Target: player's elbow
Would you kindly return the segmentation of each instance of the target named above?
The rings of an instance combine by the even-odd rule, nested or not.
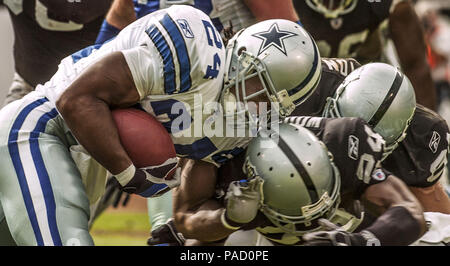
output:
[[[192,224],[192,220],[190,216],[193,214],[182,212],[175,212],[174,215],[174,222],[175,226],[180,233],[187,239],[195,239],[204,240],[200,238],[196,231],[196,226]]]
[[[81,106],[86,106],[86,100],[82,98],[84,97],[79,97],[70,93],[66,92],[64,92],[56,102],[56,107],[58,111],[66,121],[72,119],[70,118],[76,116],[79,112],[79,108],[83,107]]]
[[[72,101],[71,101],[69,96],[66,95],[66,93],[63,93],[56,102],[56,107],[59,113],[64,117],[67,115],[65,114],[70,114],[74,106]]]
[[[187,215],[183,212],[175,212],[174,215],[174,222],[175,226],[180,233],[187,238],[191,238],[192,232],[192,227],[189,227],[187,223]]]

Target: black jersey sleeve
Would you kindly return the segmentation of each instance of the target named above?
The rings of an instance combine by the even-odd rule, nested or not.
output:
[[[368,4],[370,7],[372,11],[380,23],[389,17],[390,13],[391,6],[395,3],[393,2],[398,2],[398,0],[384,0],[382,1],[370,1]]]
[[[105,10],[107,10],[111,4],[113,0],[86,0],[78,1],[44,0],[40,0],[41,3],[45,5],[48,9],[48,11],[57,14],[62,18],[66,19],[82,24],[88,23],[101,16],[105,16]]]
[[[427,187],[436,183],[442,175],[447,164],[449,129],[447,123],[443,118],[433,111],[422,106],[418,105],[410,125],[408,128],[406,137],[387,159],[383,162],[383,166],[405,182],[408,186],[421,187]]]
[[[358,199],[368,186],[385,180],[387,173],[381,168],[381,160],[384,149],[384,141],[382,137],[371,129],[364,120],[357,118],[333,118],[311,117],[287,117],[285,122],[297,124],[302,126],[310,130],[325,144],[332,156],[334,162],[340,173],[341,179],[341,194],[351,194],[353,198]]]

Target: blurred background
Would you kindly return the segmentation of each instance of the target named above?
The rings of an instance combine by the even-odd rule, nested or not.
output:
[[[92,227],[91,232],[96,245],[107,246],[145,246],[150,235],[150,231],[151,227],[147,213],[147,200],[139,196],[132,196],[126,206],[127,207],[109,208],[96,219]]]
[[[13,77],[14,71],[13,48],[13,32],[11,22],[7,11],[5,7],[0,7],[0,34],[1,38],[0,47],[0,102],[3,102],[6,95],[8,89],[11,84]]]

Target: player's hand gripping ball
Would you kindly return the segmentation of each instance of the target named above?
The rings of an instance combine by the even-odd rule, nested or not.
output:
[[[173,143],[171,138],[164,126],[152,116],[144,111],[134,108],[128,108],[126,109],[117,109],[112,111],[112,115],[116,125],[122,145],[136,167],[136,172],[134,177],[126,184],[121,184],[124,191],[131,193],[135,193],[145,197],[158,196],[178,185],[180,181],[180,170],[177,164],[178,161]]]

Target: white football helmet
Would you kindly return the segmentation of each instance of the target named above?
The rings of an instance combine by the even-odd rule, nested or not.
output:
[[[225,115],[235,115],[244,114],[250,118],[248,111],[248,100],[265,93],[272,103],[276,103],[273,107],[278,108],[279,115],[283,117],[289,115],[295,108],[309,97],[317,86],[321,76],[321,60],[319,52],[314,40],[300,25],[291,21],[280,19],[273,19],[257,23],[236,33],[234,37],[229,40],[226,50],[225,86],[221,96],[221,103],[225,110]],[[250,95],[246,93],[245,81],[254,77],[258,77],[262,85],[262,89]],[[240,99],[239,90],[244,98]],[[235,87],[234,94],[230,91]],[[231,103],[244,103],[242,104],[229,104]]]

